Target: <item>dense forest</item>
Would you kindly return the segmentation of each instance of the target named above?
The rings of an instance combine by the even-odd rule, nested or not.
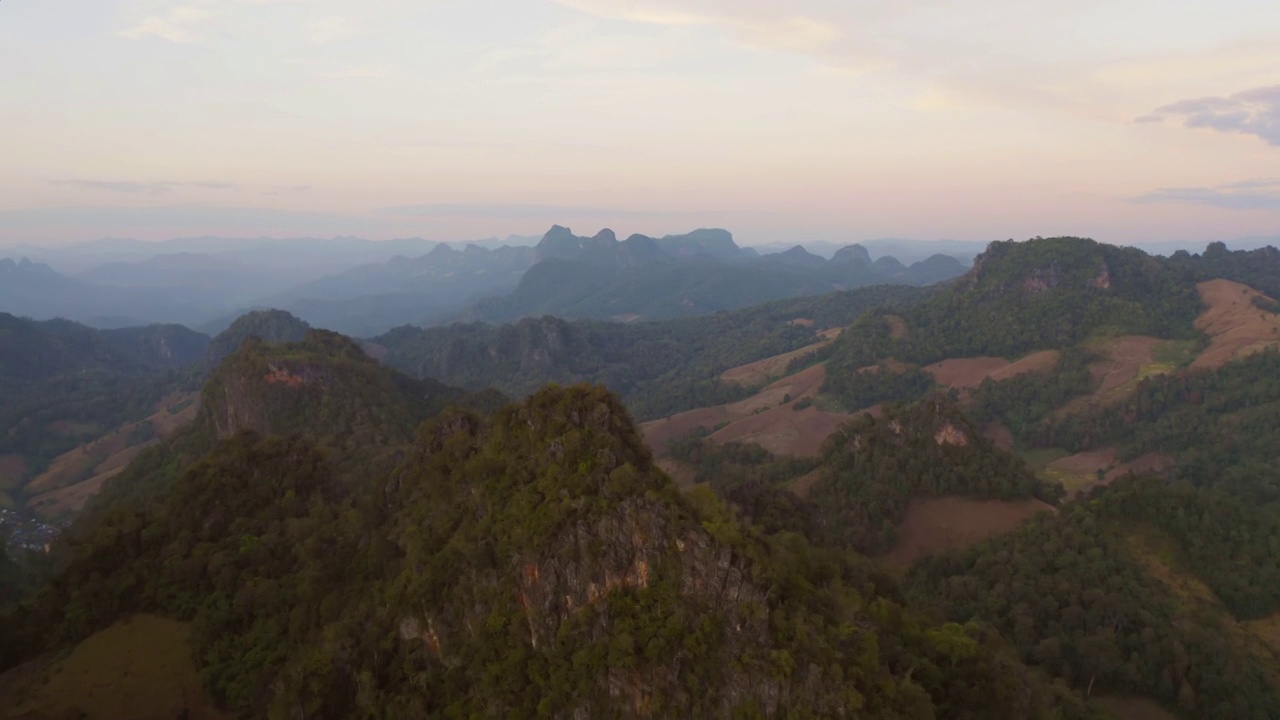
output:
[[[1217,369],[1185,370],[1142,380],[1132,395],[1121,402],[1051,423],[1043,432],[1043,441],[1075,451],[1113,444],[1122,448],[1127,458],[1150,452],[1164,452],[1176,459],[1177,474],[1199,486],[1220,487],[1253,503],[1280,502],[1280,479],[1274,469],[1280,441],[1280,352],[1270,350],[1252,355]]]
[[[0,434],[0,457],[11,453],[24,459],[29,474],[39,473],[54,457],[120,426],[152,414],[161,398],[174,390],[192,387],[193,380],[178,369],[194,362],[203,354],[209,338],[176,325],[101,331],[62,319],[39,322],[0,313]]]
[[[1280,689],[1273,679],[1280,668],[1273,653],[1237,625],[1228,610],[1260,611],[1275,605],[1275,563],[1264,558],[1264,570],[1250,563],[1245,535],[1255,528],[1271,532],[1275,519],[1252,518],[1260,524],[1236,526],[1218,524],[1243,519],[1191,495],[1170,495],[1167,487],[1151,481],[1133,481],[1104,492],[1099,499],[1067,504],[1057,516],[1041,516],[1014,533],[959,554],[938,556],[915,567],[909,583],[917,596],[938,604],[953,620],[980,617],[992,622],[1018,649],[1024,659],[1090,693],[1138,694],[1156,698],[1185,716],[1205,719],[1270,718],[1280,715]],[[1224,596],[1225,609],[1212,592],[1196,592],[1195,583],[1178,580],[1202,572]],[[1274,549],[1275,534],[1258,535],[1257,544]],[[1231,565],[1213,569],[1229,558]],[[1228,574],[1243,570],[1238,580]]]
[[[891,580],[854,555],[816,548],[794,533],[762,534],[708,491],[684,496],[656,468],[624,406],[602,388],[548,389],[489,418],[450,410],[422,429],[410,458],[390,473],[347,482],[329,454],[305,438],[265,437],[248,430],[229,436],[145,506],[118,506],[69,549],[72,559],[39,600],[5,627],[7,662],[40,650],[48,639],[74,640],[126,613],[148,610],[189,620],[203,682],[227,708],[249,716],[508,716],[537,717],[674,715],[765,717],[778,713],[827,716],[1093,718],[1079,697],[1020,665],[980,624],[935,623],[904,605]]]
[[[937,290],[887,286],[772,303],[744,310],[663,322],[625,324],[583,320],[569,321],[550,317],[525,319],[511,325],[461,324],[439,328],[401,328],[371,341],[386,351],[382,362],[416,377],[428,377],[468,389],[494,387],[513,396],[524,396],[547,382],[571,383],[585,381],[603,384],[622,395],[636,416],[646,420],[693,408],[741,399],[751,393],[748,389],[718,381],[719,374],[730,368],[816,343],[815,330],[844,326],[874,307],[908,307]],[[790,323],[796,319],[813,320],[812,327]]]

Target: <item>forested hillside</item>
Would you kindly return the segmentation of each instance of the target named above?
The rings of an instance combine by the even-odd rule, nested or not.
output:
[[[1280,714],[1277,655],[1241,622],[1276,610],[1276,570],[1269,551],[1249,556],[1245,533],[1260,532],[1256,540],[1263,548],[1275,543],[1275,509],[1246,521],[1247,515],[1222,511],[1212,496],[1197,497],[1194,491],[1173,491],[1159,483],[1131,481],[1104,492],[1099,500],[1068,505],[1057,517],[1044,516],[1011,535],[960,554],[928,560],[912,572],[911,585],[919,596],[938,603],[951,618],[987,618],[1016,646],[1024,659],[1093,693],[1137,694],[1155,698],[1190,719],[1271,718]]]
[[[634,414],[645,420],[691,408],[745,397],[743,388],[728,387],[718,381],[719,374],[737,365],[804,347],[816,341],[815,331],[847,324],[871,308],[905,308],[936,291],[929,289],[884,286],[809,298],[780,301],[744,310],[665,322],[625,324],[552,318],[528,319],[509,325],[463,324],[427,329],[403,327],[371,341],[386,351],[383,363],[417,377],[431,377],[466,388],[479,389],[491,386],[515,396],[523,395],[548,382],[571,383],[585,381],[603,384],[622,395]]]
[[[250,431],[230,435],[148,504],[120,506],[71,548],[71,561],[32,609],[10,619],[4,634],[8,663],[46,646],[48,640],[74,641],[133,612],[159,612],[191,622],[195,656],[208,690],[231,710],[251,716],[282,714],[333,717],[364,715],[674,716],[767,717],[783,712],[821,716],[1094,718],[1080,698],[1022,667],[980,625],[936,624],[902,604],[890,581],[857,557],[811,547],[795,534],[765,535],[736,519],[732,510],[707,492],[683,497],[655,467],[623,405],[601,388],[546,390],[489,418],[453,410],[422,429],[413,454],[396,470],[344,480],[336,459],[305,438],[266,438]]]
[[[18,488],[60,454],[117,427],[149,416],[165,395],[184,386],[184,377],[168,370],[187,366],[201,357],[210,339],[180,326],[156,326],[107,331],[96,330],[63,319],[39,322],[0,313],[0,461],[0,495]]]

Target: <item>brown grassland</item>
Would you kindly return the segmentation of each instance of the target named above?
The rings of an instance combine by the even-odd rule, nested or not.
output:
[[[1016,501],[977,500],[958,497],[919,498],[911,502],[905,520],[898,530],[898,540],[893,550],[884,557],[885,562],[894,567],[907,567],[921,559],[943,551],[968,548],[986,539],[1013,531],[1027,520],[1042,512],[1055,512],[1051,505],[1035,499]]]
[[[1249,286],[1226,280],[1219,279],[1200,283],[1197,287],[1207,309],[1196,321],[1196,327],[1206,333],[1212,341],[1191,366],[1198,368],[1217,368],[1233,360],[1269,347],[1280,347],[1280,315],[1264,311],[1254,304],[1255,299],[1271,300]]]
[[[205,720],[217,720],[228,717],[216,709],[202,687],[188,648],[189,628],[184,624],[156,616],[139,615],[120,622],[84,640],[64,658],[44,657],[0,675],[0,718],[7,720],[169,720],[180,717]]]

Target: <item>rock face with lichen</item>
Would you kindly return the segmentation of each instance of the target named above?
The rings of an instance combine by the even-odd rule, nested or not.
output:
[[[894,674],[891,660],[878,651],[879,621],[866,611],[874,596],[866,565],[828,558],[818,562],[801,539],[771,540],[740,524],[731,510],[707,491],[683,496],[658,469],[621,402],[601,387],[548,388],[488,421],[467,413],[447,413],[423,428],[416,453],[381,490],[394,524],[389,536],[403,560],[401,572],[389,584],[386,617],[404,675],[389,684],[394,688],[423,687],[404,705],[415,713],[579,718],[614,717],[783,717],[796,712],[822,717],[929,717],[931,701],[923,688]],[[1023,715],[1034,716],[1035,692],[1025,687]]]

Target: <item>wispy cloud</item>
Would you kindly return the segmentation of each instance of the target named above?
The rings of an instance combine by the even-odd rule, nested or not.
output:
[[[398,68],[390,64],[373,64],[371,65],[361,65],[344,68],[325,73],[324,77],[335,79],[371,79],[391,77],[397,73]]]
[[[145,16],[129,27],[118,33],[123,37],[136,39],[151,36],[160,38],[174,43],[183,44],[200,42],[201,38],[196,31],[199,26],[211,18],[212,14],[204,8],[187,5],[180,5],[171,8],[165,13]]]
[[[356,35],[356,30],[348,19],[342,16],[330,15],[313,18],[307,22],[306,30],[308,39],[312,44],[323,45],[343,40]]]
[[[1260,87],[1223,97],[1207,97],[1184,100],[1158,108],[1151,113],[1137,118],[1136,122],[1153,123],[1180,119],[1185,127],[1213,129],[1220,132],[1253,135],[1272,145],[1280,146],[1280,85],[1266,87]]]
[[[337,233],[360,233],[379,227],[376,222],[361,215],[319,211],[307,212],[258,207],[211,207],[174,205],[149,207],[58,207],[0,210],[0,224],[11,230],[72,227],[87,228],[90,234],[113,233],[126,233],[153,228],[186,228],[203,232],[291,233],[331,235]]]
[[[554,0],[561,4],[591,15],[654,25],[681,27],[702,26],[723,27],[743,42],[767,48],[804,52],[826,50],[848,35],[837,18],[818,8],[819,12],[806,13],[802,3],[768,3],[755,0],[729,2],[725,0],[644,0],[637,2],[630,0]]]
[[[170,193],[181,188],[188,188],[218,190],[231,190],[239,187],[236,183],[192,181],[173,181],[143,182],[124,180],[103,180],[67,179],[51,181],[54,185],[58,186],[123,193],[159,195]]]
[[[1210,187],[1161,188],[1131,200],[1137,203],[1167,203],[1201,205],[1236,210],[1280,210],[1280,179],[1261,179],[1236,182]]]
[[[687,216],[703,214],[689,211],[631,210],[584,206],[529,204],[509,204],[463,203],[459,204],[437,203],[386,207],[375,210],[375,214],[385,216],[436,217],[468,217],[514,219],[563,220],[567,218],[605,218],[628,217]]]

